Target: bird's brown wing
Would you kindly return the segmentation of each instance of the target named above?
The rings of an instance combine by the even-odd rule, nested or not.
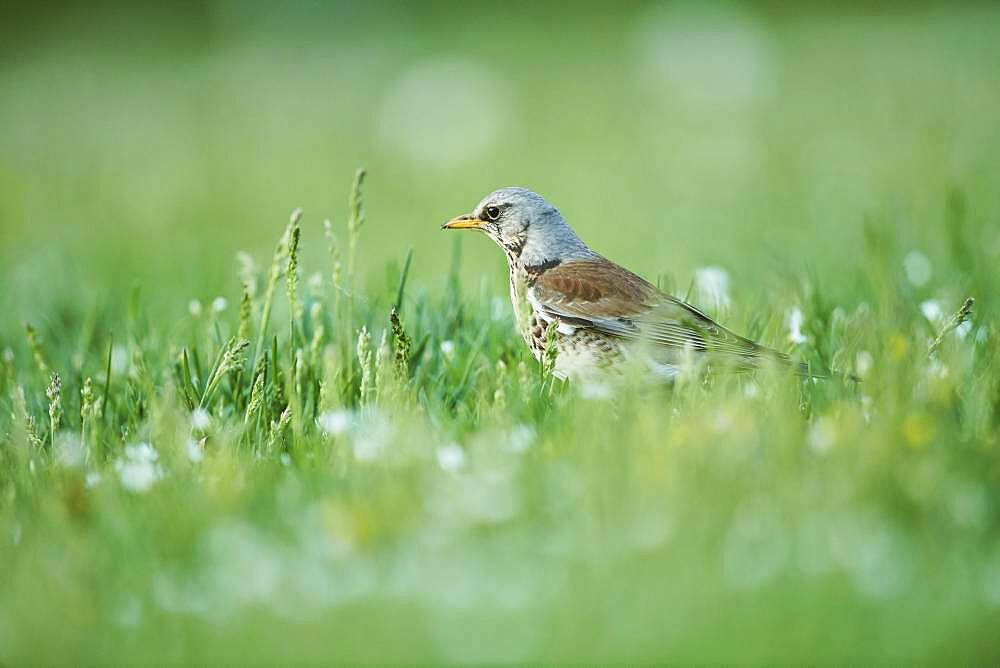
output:
[[[661,291],[637,275],[607,260],[599,259],[563,263],[541,274],[532,287],[531,295],[537,307],[547,316],[577,327],[589,327],[607,334],[627,339],[644,340],[672,349],[689,349],[708,353],[717,358],[725,358],[739,366],[758,366],[767,359],[784,365],[790,363],[787,357],[731,332],[694,307]]]

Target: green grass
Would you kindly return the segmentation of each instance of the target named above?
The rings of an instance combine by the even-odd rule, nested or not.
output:
[[[1000,135],[997,131],[1000,12],[987,5],[911,5],[880,9],[765,6],[703,7],[521,5],[513,12],[486,5],[260,7],[242,4],[148,8],[108,4],[0,21],[0,440],[0,663],[618,662],[731,663],[995,663],[1000,654],[1000,223]],[[547,377],[514,332],[501,253],[484,239],[436,229],[496,186],[526,184],[550,198],[594,248],[707,309],[732,328],[835,373],[819,383],[779,374],[688,378],[674,386],[578,386]],[[495,83],[461,113],[499,113],[493,139],[468,152],[434,124],[438,114],[460,129],[462,120],[403,85],[425,69]],[[705,266],[726,268],[732,302],[712,305],[692,278]],[[969,322],[952,330],[947,321],[972,296]],[[450,154],[423,155],[425,130]],[[804,339],[792,340],[788,314],[797,307]]]
[[[506,307],[497,314],[490,293],[464,290],[456,257],[445,294],[434,298],[405,287],[406,273],[391,272],[382,292],[358,292],[350,270],[332,282],[337,252],[305,286],[297,251],[321,241],[321,226],[295,212],[268,270],[246,275],[246,305],[217,313],[208,307],[171,328],[145,310],[140,292],[120,319],[97,309],[80,313],[73,339],[52,345],[65,331],[33,331],[8,352],[0,384],[3,484],[0,635],[4,661],[188,661],[624,660],[983,660],[996,657],[995,625],[1000,619],[1000,562],[997,433],[1000,422],[1000,336],[994,315],[976,309],[964,337],[949,331],[929,357],[937,332],[913,302],[895,250],[875,226],[869,232],[866,285],[854,306],[832,305],[817,284],[803,280],[801,302],[809,340],[798,351],[864,381],[807,381],[784,375],[698,377],[668,388],[620,386],[607,399],[545,377],[514,335]],[[955,290],[988,296],[991,284],[975,277],[991,260],[971,238],[996,231],[967,229],[960,209],[952,214]],[[727,318],[777,346],[786,334],[780,323],[738,311]],[[363,232],[361,196],[354,194],[345,246]],[[777,298],[764,307],[779,313],[788,303]]]

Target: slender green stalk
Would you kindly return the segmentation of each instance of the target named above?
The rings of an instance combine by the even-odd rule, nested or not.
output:
[[[373,396],[375,387],[374,382],[374,377],[375,373],[371,337],[366,327],[362,327],[358,335],[356,352],[361,372],[361,381],[359,393],[359,403],[363,406],[369,403]]]
[[[108,346],[105,364],[105,383],[99,408],[101,415],[102,427],[106,422],[109,409],[109,405],[111,388],[113,345],[113,335],[109,333],[108,342]]]
[[[2,365],[2,371],[0,371],[0,378],[3,382],[0,386],[0,395],[6,395],[8,391],[8,387],[13,387],[16,380],[16,372],[14,364],[15,360],[14,353],[10,348],[5,348],[0,359],[0,365]]]
[[[92,378],[88,376],[85,380],[81,392],[81,407],[80,411],[81,423],[81,443],[88,443],[88,429],[92,422],[94,411],[94,402],[93,383]]]
[[[376,401],[381,401],[387,398],[389,387],[393,380],[391,372],[391,363],[390,365],[391,354],[388,343],[388,330],[383,330],[379,343],[375,351],[374,372],[374,396]]]
[[[411,265],[413,254],[413,250],[409,249],[406,256],[400,278],[395,300],[392,311],[399,311],[402,307],[402,303],[406,284]]]
[[[352,290],[356,289],[355,280],[355,272],[356,248],[361,229],[366,220],[363,204],[362,187],[367,172],[360,167],[356,172],[349,199],[349,215],[347,223],[349,248],[348,253],[348,277]]]
[[[296,209],[292,212],[289,224],[278,242],[273,256],[265,291],[257,340],[254,350],[253,361],[255,365],[263,350],[264,341],[267,334],[273,304],[274,294],[287,260],[289,240],[292,228],[298,224],[302,213],[301,209]]]

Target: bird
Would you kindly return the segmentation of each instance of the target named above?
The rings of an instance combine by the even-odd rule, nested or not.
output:
[[[556,207],[539,194],[523,187],[505,187],[488,194],[470,213],[454,217],[441,226],[447,230],[474,230],[484,233],[504,251],[509,269],[509,290],[517,329],[537,361],[542,362],[548,353],[554,354],[551,371],[559,379],[592,379],[625,374],[630,367],[655,380],[672,381],[691,368],[749,371],[766,367],[787,369],[811,377],[809,368],[784,354],[737,334],[718,323],[696,307],[661,290],[638,275],[592,250],[573,230]]]

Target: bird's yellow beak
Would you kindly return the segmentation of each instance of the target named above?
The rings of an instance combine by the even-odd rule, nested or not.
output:
[[[470,214],[465,214],[452,219],[442,225],[442,229],[476,229],[480,228],[482,221]]]

